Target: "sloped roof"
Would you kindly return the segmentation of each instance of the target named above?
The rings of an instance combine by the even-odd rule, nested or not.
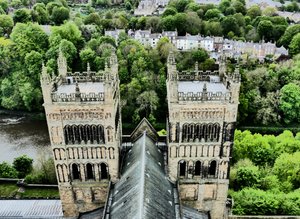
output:
[[[63,218],[63,214],[62,210],[61,201],[59,200],[0,200],[0,218],[21,218],[25,219],[40,218],[57,218],[55,219]]]
[[[146,131],[148,136],[149,136],[155,141],[157,141],[159,136],[154,128],[146,118],[144,117],[137,126],[131,134],[131,141],[133,142],[145,132],[143,131]]]
[[[136,141],[133,145],[132,149],[126,154],[123,164],[122,175],[119,182],[115,184],[110,192],[109,199],[109,203],[106,210],[107,214],[105,218],[140,219],[179,218],[179,202],[174,197],[178,197],[177,190],[174,184],[169,181],[164,172],[164,162],[163,155],[157,147],[152,139],[144,132]]]

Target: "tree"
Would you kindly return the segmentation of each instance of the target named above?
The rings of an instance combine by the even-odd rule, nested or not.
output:
[[[18,173],[11,165],[6,162],[2,162],[1,164],[0,162],[0,177],[3,178],[16,178],[18,177]]]
[[[292,122],[299,122],[300,120],[300,86],[293,83],[289,83],[281,88],[280,93],[280,104],[279,106],[284,116],[284,121],[288,124]]]
[[[75,57],[77,53],[77,50],[73,43],[67,40],[63,39],[60,44],[59,48],[62,52],[66,58],[69,63],[71,63]]]
[[[52,33],[49,40],[51,44],[51,42],[55,39],[54,38],[58,36],[62,38],[60,39],[65,39],[73,43],[76,47],[77,48],[82,48],[83,44],[83,40],[81,32],[78,27],[74,22],[68,22],[60,26],[54,27],[52,27]],[[60,43],[59,40],[58,43]]]
[[[282,153],[276,160],[274,166],[274,173],[276,174],[280,181],[285,182],[283,181],[288,181],[292,183],[294,188],[295,189],[300,188],[300,152],[296,152],[292,154]]]
[[[299,53],[300,53],[300,33],[297,33],[292,39],[292,40],[289,45],[289,53],[294,56],[295,55]]]
[[[244,4],[237,0],[236,0],[234,1],[233,1],[232,5],[234,8],[237,14],[238,13],[242,13],[244,16],[246,13],[246,9],[245,4]]]
[[[218,9],[211,9],[207,10],[207,11],[204,16],[207,20],[216,18],[217,19],[220,17],[221,13]]]
[[[45,50],[47,50],[48,46],[48,37],[42,29],[37,24],[29,23],[26,24],[18,23],[13,29],[11,36],[12,41],[16,44],[14,46],[16,49],[17,54],[22,60],[25,58],[26,54],[32,51],[35,51],[44,54]]]
[[[4,34],[8,35],[10,34],[12,29],[14,25],[12,17],[8,15],[0,15],[0,35],[6,35]]]
[[[171,7],[167,7],[165,11],[163,12],[162,17],[166,17],[170,15],[173,16],[177,13],[177,10],[175,8]]]
[[[264,21],[259,22],[257,29],[258,32],[262,40],[263,37],[266,40],[270,40],[272,37],[273,30],[273,26],[272,22],[267,20],[262,20]]]
[[[31,15],[29,10],[24,8],[20,9],[19,9],[14,12],[13,19],[15,23],[19,23],[18,22],[22,23],[26,23],[31,21]]]
[[[228,17],[224,17],[221,22],[221,25],[223,29],[223,32],[226,36],[231,30],[235,35],[239,36],[240,32],[240,30],[236,19],[232,16],[226,16]]]
[[[51,15],[51,19],[56,25],[63,24],[64,21],[69,19],[69,9],[68,9],[64,7],[54,7]]]
[[[41,3],[38,3],[33,6],[33,10],[31,12],[32,17],[33,21],[38,22],[40,24],[47,24],[49,21],[49,15],[46,9],[46,8],[45,4]]]
[[[294,24],[296,25],[289,26],[279,40],[278,45],[281,46],[281,45],[285,47],[286,48],[288,48],[289,45],[292,40],[293,37],[298,33],[300,33],[300,24]]]
[[[143,118],[144,117],[148,118],[153,121],[151,122],[156,122],[152,120],[154,120],[154,116],[153,114],[156,109],[157,109],[159,101],[159,99],[155,91],[151,90],[149,91],[145,91],[138,96],[137,98],[137,102],[139,105],[135,112],[135,115],[140,115],[136,118],[135,119],[136,121],[140,120],[141,116],[140,116],[141,114]]]
[[[23,178],[32,171],[33,167],[33,159],[28,157],[26,156],[28,155],[22,155],[22,156],[15,158],[13,162],[13,166],[18,172],[18,176],[19,178]]]
[[[247,15],[251,17],[251,19],[255,19],[256,17],[261,16],[262,12],[259,6],[258,5],[254,5],[250,7],[247,11]]]

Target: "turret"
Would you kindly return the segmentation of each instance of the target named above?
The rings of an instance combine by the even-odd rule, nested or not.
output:
[[[112,73],[114,77],[118,78],[118,65],[117,54],[116,56],[115,52],[112,52],[111,56],[109,62],[110,60],[110,64],[111,72]]]
[[[169,81],[173,80],[177,80],[177,72],[176,63],[175,56],[173,51],[172,50],[169,54],[167,62],[168,79]]]
[[[231,94],[231,102],[237,104],[239,103],[239,90],[240,92],[241,79],[239,70],[239,66],[238,63],[233,74],[230,80],[230,89],[229,87]]]
[[[58,71],[59,75],[63,78],[65,78],[67,75],[67,61],[63,54],[61,50],[59,52],[58,60],[57,58]]]
[[[167,83],[168,97],[168,101],[174,102],[178,101],[178,86],[177,79],[178,75],[177,72],[175,56],[172,50],[169,54],[167,62],[167,70],[168,74]]]
[[[47,73],[47,69],[43,62],[42,67],[42,73],[40,77],[40,81],[43,95],[45,105],[52,102],[51,97],[52,87],[52,83],[50,75]]]

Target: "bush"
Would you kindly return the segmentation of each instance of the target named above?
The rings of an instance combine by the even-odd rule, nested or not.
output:
[[[238,192],[232,192],[231,195],[234,199],[233,214],[242,215],[300,215],[300,190],[297,190],[291,193],[286,194],[282,193],[273,193],[269,191],[264,191],[250,188],[246,188]]]
[[[28,157],[26,156],[28,155],[22,155],[22,156],[15,158],[13,162],[13,166],[18,172],[18,176],[19,178],[23,178],[32,171],[32,169],[33,159]]]
[[[6,162],[2,162],[1,164],[0,162],[0,178],[17,178],[18,175],[18,171],[17,173],[16,169]]]
[[[39,165],[34,167],[34,168],[31,174],[27,175],[25,179],[26,183],[39,184],[57,184],[57,182],[55,170],[54,161],[52,158],[46,159],[43,157],[38,161],[39,163]]]

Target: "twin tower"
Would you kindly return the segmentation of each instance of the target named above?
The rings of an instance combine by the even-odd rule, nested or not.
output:
[[[118,68],[117,56],[113,54],[105,65],[105,69],[98,72],[91,71],[88,64],[86,72],[68,72],[66,58],[60,53],[58,59],[58,76],[50,76],[43,65],[41,80],[45,109],[62,205],[65,216],[76,217],[79,213],[91,211],[104,205],[109,201],[108,196],[111,184],[116,183],[120,178],[121,172],[120,168],[123,157],[121,154],[122,132]],[[182,203],[201,211],[206,211],[210,213],[212,219],[226,218],[226,204],[229,179],[229,169],[238,104],[240,83],[240,76],[238,67],[233,74],[227,74],[224,61],[220,62],[219,71],[199,71],[197,62],[193,71],[177,72],[174,54],[170,53],[168,60],[167,97],[168,102],[167,123],[167,175],[170,181],[177,182],[179,197]]]

